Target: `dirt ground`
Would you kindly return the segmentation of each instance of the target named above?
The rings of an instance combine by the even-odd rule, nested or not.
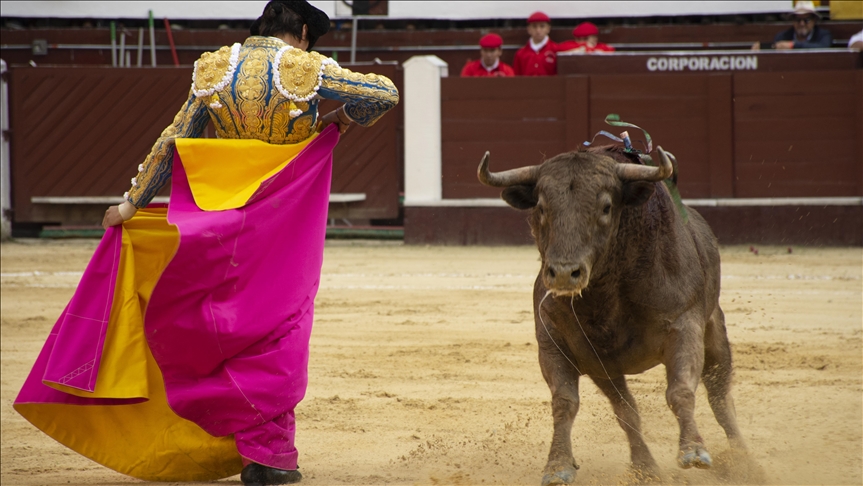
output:
[[[550,395],[538,368],[530,289],[540,263],[534,247],[413,247],[391,242],[328,242],[311,346],[310,383],[307,396],[297,409],[299,462],[307,485],[408,484],[539,484],[551,436]],[[863,478],[863,252],[860,248],[835,249],[767,247],[754,254],[746,247],[723,247],[723,303],[735,357],[735,397],[740,425],[768,484],[861,484]],[[24,421],[11,405],[51,326],[67,303],[96,244],[94,240],[23,240],[2,244],[2,485],[86,484],[99,485],[138,483],[65,449]],[[581,386],[582,405],[573,430],[574,455],[581,467],[575,484],[630,484],[627,444],[607,402],[588,379]],[[675,462],[678,427],[664,400],[664,370],[660,367],[629,379],[640,408],[645,436],[668,484],[724,484],[712,471],[678,469]],[[728,449],[724,434],[713,418],[702,386],[697,399],[697,421],[715,459]],[[216,484],[240,484],[238,475]]]

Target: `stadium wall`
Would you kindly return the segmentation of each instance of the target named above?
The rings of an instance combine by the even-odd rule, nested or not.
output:
[[[496,171],[537,163],[560,152],[574,150],[600,130],[616,131],[603,121],[612,112],[650,132],[653,142],[676,154],[680,165],[679,187],[685,202],[704,214],[722,243],[743,243],[863,245],[863,71],[855,61],[836,71],[813,71],[571,75],[552,78],[441,78],[441,190],[438,199],[416,198],[407,190],[405,197],[405,242],[412,244],[522,244],[531,242],[524,213],[507,207],[499,198],[499,190],[482,186],[476,179],[476,167],[486,149],[491,152],[491,168]],[[805,56],[819,56],[815,53],[790,53],[796,66],[807,66]],[[635,141],[645,137],[635,129],[629,130]],[[406,165],[406,178],[418,168]],[[859,52],[845,53],[859,60]]]
[[[858,64],[843,62],[845,68],[827,71],[666,73],[567,75],[549,78],[475,79],[440,77],[447,70],[436,60],[429,72],[439,79],[423,88],[406,86],[401,68],[392,64],[353,67],[392,76],[404,99],[397,111],[370,130],[353,128],[343,139],[336,154],[335,193],[364,194],[368,200],[335,203],[330,216],[351,219],[399,219],[399,193],[405,190],[404,229],[407,243],[464,244],[509,244],[530,242],[524,214],[504,206],[496,191],[478,184],[475,167],[485,150],[491,150],[494,171],[542,161],[546,157],[574,148],[604,128],[608,112],[645,128],[656,143],[675,153],[681,163],[680,189],[686,201],[706,216],[723,242],[842,244],[863,245],[863,73]],[[54,198],[118,197],[128,186],[129,169],[139,163],[162,128],[167,125],[188,90],[187,68],[128,69],[13,66],[10,71],[13,217],[13,225],[53,223],[74,224],[96,221],[105,204],[86,206],[49,203]],[[414,96],[430,106],[414,112],[426,121],[435,105],[440,107],[438,131],[423,127],[412,139],[439,145],[440,151],[417,149],[415,142],[403,146],[404,114]],[[814,52],[787,54],[803,67],[807,56],[820,56]],[[427,165],[417,178],[416,165]],[[633,129],[635,141],[644,138]],[[425,192],[418,199],[415,187]]]
[[[13,65],[6,74],[9,80],[11,129],[8,133],[11,151],[12,229],[49,225],[92,225],[99,222],[106,206],[122,202],[122,193],[130,188],[130,180],[160,134],[169,124],[189,93],[191,74],[186,68],[33,67]],[[354,128],[342,137],[335,151],[330,218],[359,219],[394,219],[400,217],[400,194],[403,189],[401,129],[402,107],[400,106],[369,129]],[[345,65],[356,72],[373,72],[391,77],[399,88],[403,84],[398,66],[392,63]],[[324,113],[337,107],[338,103],[325,100],[318,107]],[[170,187],[165,187],[157,197],[170,196]],[[208,127],[205,136],[215,137],[212,127]]]

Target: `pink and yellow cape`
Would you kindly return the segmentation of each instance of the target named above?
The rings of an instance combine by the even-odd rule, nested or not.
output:
[[[297,145],[271,145],[255,140],[179,139],[176,144],[170,206],[150,205],[121,226],[107,229],[73,296],[51,333],[13,406],[22,416],[59,442],[93,460],[122,473],[145,480],[174,481],[205,481],[236,475],[243,467],[232,433],[273,419],[296,405],[304,397],[313,303],[320,278],[332,164],[332,151],[339,138],[337,129],[332,126],[316,137]]]

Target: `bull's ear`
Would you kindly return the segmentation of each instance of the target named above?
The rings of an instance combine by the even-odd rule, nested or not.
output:
[[[506,203],[515,208],[523,210],[532,208],[536,206],[539,201],[534,193],[535,185],[514,185],[506,188],[502,191],[501,196]]]
[[[655,183],[646,181],[633,181],[623,183],[623,203],[626,205],[636,206],[644,203],[651,197],[655,190]]]

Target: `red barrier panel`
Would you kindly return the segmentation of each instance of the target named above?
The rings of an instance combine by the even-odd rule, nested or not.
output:
[[[160,133],[167,127],[188,95],[191,82],[190,68],[43,67],[13,66],[9,71],[13,223],[99,224],[104,206],[94,205],[33,204],[32,197],[121,197]],[[331,205],[331,217],[359,219],[391,219],[399,216],[399,194],[403,189],[401,132],[403,123],[400,106],[370,128],[352,126],[341,140],[334,154],[333,193],[365,193],[365,201]],[[401,72],[395,64],[372,65],[345,65],[358,72],[375,72],[389,77],[401,88]],[[324,114],[339,105],[333,102],[319,105]],[[168,187],[159,195],[168,195]]]

